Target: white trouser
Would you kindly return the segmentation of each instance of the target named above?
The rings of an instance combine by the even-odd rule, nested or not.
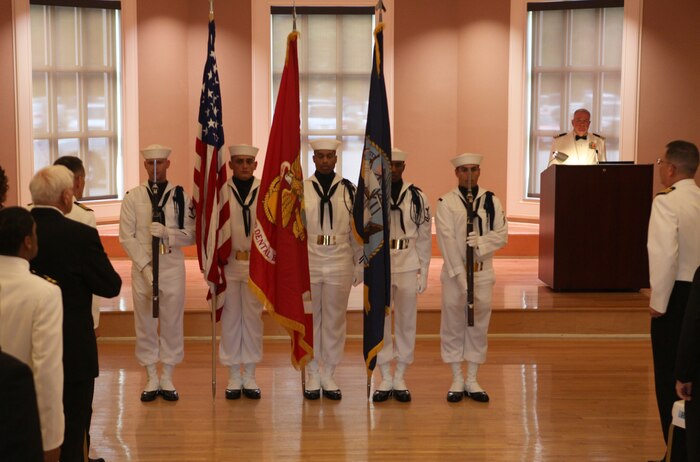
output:
[[[482,364],[486,361],[487,345],[487,335],[491,313],[492,288],[495,282],[495,275],[493,269],[474,272],[474,326],[467,327],[466,303],[467,295],[459,290],[459,286],[454,278],[450,278],[446,271],[442,271],[441,275],[442,293],[441,333],[441,352],[442,360],[446,363],[466,361]],[[460,277],[466,277],[463,273]]]
[[[184,261],[178,260],[159,265],[159,318],[152,318],[152,287],[147,284],[142,274],[132,264],[132,289],[134,304],[134,313],[136,337],[135,355],[140,365],[145,366],[155,364],[160,361],[165,364],[175,365],[180,363],[184,356],[183,319],[185,287],[185,272]],[[160,336],[158,331],[160,323]]]
[[[262,305],[248,287],[247,281],[232,280],[227,278],[227,286],[225,296],[225,302],[221,318],[221,337],[219,351],[220,362],[224,365],[229,366],[240,364],[257,363],[261,361],[262,357],[263,322],[261,317],[263,309]]]
[[[389,315],[385,318],[384,331],[384,345],[378,354],[377,360],[380,365],[388,363],[394,359],[405,364],[411,364],[414,359],[415,340],[416,336],[417,302],[417,295],[416,291],[418,270],[392,273],[392,309]],[[392,338],[392,317],[394,326],[394,338]]]
[[[314,332],[314,356],[316,360],[326,366],[335,366],[340,363],[343,355],[346,335],[346,315],[349,296],[352,284],[352,274],[332,276],[324,276],[311,282],[311,286]]]

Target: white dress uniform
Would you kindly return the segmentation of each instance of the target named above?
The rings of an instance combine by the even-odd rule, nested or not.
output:
[[[548,165],[558,164],[573,165],[589,165],[596,164],[602,161],[606,161],[606,155],[605,138],[592,132],[588,132],[583,139],[576,140],[576,135],[573,130],[570,132],[561,134],[555,137],[551,146],[550,157]],[[564,162],[553,157],[556,151],[567,154],[568,158]]]
[[[390,224],[390,246],[392,285],[392,310],[385,320],[384,337],[384,345],[378,354],[377,361],[380,366],[396,359],[399,363],[410,364],[414,361],[414,354],[416,330],[418,277],[427,282],[432,246],[431,221],[430,209],[427,196],[410,183],[403,183],[397,202],[392,202]],[[413,201],[414,190],[420,199],[421,208],[416,211]],[[392,316],[394,324],[394,339],[392,339]]]
[[[504,212],[498,197],[480,187],[474,199],[475,220],[474,230],[481,238],[481,243],[474,251],[475,270],[474,275],[474,326],[467,328],[466,304],[468,295],[461,290],[457,278],[466,278],[466,235],[467,223],[466,202],[458,187],[440,198],[436,210],[436,229],[438,242],[444,261],[441,273],[442,293],[441,336],[441,354],[443,362],[450,363],[465,361],[481,364],[485,363],[487,348],[487,333],[490,319],[492,291],[495,280],[492,262],[494,252],[507,244],[508,227]],[[492,195],[493,211],[487,211],[488,195]]]
[[[334,367],[342,360],[346,334],[346,316],[348,300],[355,272],[358,270],[362,249],[356,242],[352,233],[352,206],[351,193],[341,181],[342,177],[335,173],[329,192],[329,203],[324,205],[314,186],[320,191],[324,190],[314,174],[304,181],[304,201],[308,242],[308,251],[314,330],[314,359],[327,366]],[[323,223],[320,222],[323,213]]]
[[[225,302],[221,318],[221,338],[219,352],[220,362],[227,366],[261,362],[263,346],[262,341],[263,336],[262,305],[248,287],[249,269],[249,259],[251,243],[251,231],[255,228],[257,196],[260,180],[255,178],[246,198],[242,200],[249,212],[244,213],[244,207],[238,202],[239,192],[232,179],[228,180],[232,252],[225,270],[227,284]],[[248,220],[248,232],[246,235],[246,215]]]
[[[132,283],[136,336],[136,358],[142,366],[154,365],[159,361],[167,365],[175,365],[181,362],[184,355],[183,320],[185,285],[185,269],[182,248],[194,242],[194,214],[190,197],[184,192],[184,209],[179,211],[174,199],[176,186],[168,182],[159,204],[163,209],[168,236],[163,241],[167,253],[159,255],[159,283],[160,295],[159,318],[152,318],[152,287],[140,271],[152,262],[152,237],[151,233],[152,209],[148,180],[126,194],[121,207],[119,236],[120,242],[132,261]],[[184,223],[182,230],[178,224],[178,214],[183,213]],[[157,331],[160,320],[160,337]]]
[[[87,225],[93,228],[96,228],[96,218],[93,210],[78,202],[74,196],[73,201],[73,206],[70,213],[64,216],[73,220]],[[92,309],[93,323],[96,330],[99,326],[100,313],[99,304],[99,297],[93,294]]]
[[[43,448],[49,450],[59,447],[63,443],[64,431],[63,392],[64,380],[62,356],[63,356],[62,330],[63,314],[61,291],[58,286],[30,273],[28,260],[18,257],[0,255],[0,349],[27,364],[32,369],[40,419]]]

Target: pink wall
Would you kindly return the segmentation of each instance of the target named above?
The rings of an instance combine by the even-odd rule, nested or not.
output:
[[[645,1],[644,6],[640,83],[638,145],[637,162],[642,163],[653,163],[664,151],[664,147],[670,140],[683,139],[700,145],[700,36],[697,32],[697,26],[700,22],[700,5],[697,0],[668,0],[663,2]],[[655,190],[662,189],[656,176]],[[700,181],[700,171],[696,176],[696,181]]]
[[[2,140],[2,149],[0,149],[0,163],[9,179],[10,187],[6,197],[5,206],[17,205],[18,198],[17,189],[16,172],[18,168],[16,156],[16,136],[14,78],[14,64],[12,20],[12,0],[0,0],[0,109],[0,140]]]

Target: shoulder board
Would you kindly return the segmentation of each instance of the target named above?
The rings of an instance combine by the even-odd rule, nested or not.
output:
[[[74,201],[74,204],[79,207],[86,211],[91,212],[93,212],[94,211],[90,208],[76,201]]]
[[[36,275],[55,285],[58,285],[58,281],[48,276],[41,274],[38,273],[33,270],[31,270],[32,274]]]
[[[567,132],[563,132],[565,133],[562,133],[558,135],[557,135],[553,138],[558,138],[563,136],[567,134]]]
[[[591,134],[603,140],[605,140],[605,137],[600,135],[596,133],[593,133]]]
[[[657,193],[656,195],[665,195],[675,190],[675,186],[671,186]]]

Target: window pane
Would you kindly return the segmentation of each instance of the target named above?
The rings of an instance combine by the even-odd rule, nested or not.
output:
[[[111,66],[111,60],[113,56],[113,45],[114,41],[110,40],[112,31],[111,26],[113,19],[113,12],[94,8],[86,8],[82,10],[83,56],[83,65],[100,67]]]
[[[309,73],[326,72],[335,72],[337,68],[336,20],[336,16],[320,15],[307,15],[308,29],[307,33],[308,37],[308,65],[307,69]]]
[[[54,88],[56,100],[57,124],[57,128],[59,132],[72,132],[79,131],[79,123],[80,117],[78,105],[78,90],[77,75],[72,72],[67,74],[59,74],[55,76],[55,83]]]
[[[371,63],[373,40],[372,21],[372,17],[368,15],[347,15],[341,16],[342,32],[342,68],[344,72],[354,72],[367,73],[371,72]]]
[[[80,157],[80,140],[77,138],[66,138],[58,140],[58,157],[60,157],[68,155],[73,156]]]
[[[108,101],[108,81],[107,74],[88,74],[84,76],[85,88],[85,97],[87,101],[87,126],[88,130],[109,130]]]
[[[574,110],[581,108],[588,108],[590,111],[593,106],[593,93],[596,88],[595,75],[592,73],[576,73],[571,76],[571,84],[569,99],[570,97],[569,109],[568,114],[573,115]],[[596,116],[592,114],[592,121]],[[592,123],[591,130],[594,124]]]
[[[338,172],[344,177],[357,184],[359,177],[361,165],[361,160],[364,144],[364,136],[347,136],[342,138],[341,153],[341,159],[338,160],[341,167]]]
[[[572,50],[571,63],[575,66],[592,66],[597,64],[597,45],[598,39],[596,13],[596,9],[579,9],[572,11],[572,29],[571,33],[572,43]]]
[[[73,68],[79,64],[77,57],[78,47],[77,42],[76,19],[76,8],[68,7],[54,7],[54,27],[52,39],[53,43],[54,64],[61,68]]]
[[[539,66],[558,67],[564,66],[564,48],[566,44],[565,35],[565,11],[560,10],[538,12],[536,14],[540,19],[541,26],[539,43],[540,49],[538,54],[540,58],[539,62]]]
[[[355,130],[364,131],[366,126],[367,110],[367,102],[369,91],[369,76],[353,77],[346,77],[343,81],[342,92],[343,90],[343,121],[343,130]]]
[[[621,75],[616,72],[602,73],[603,90],[601,100],[601,106],[600,125],[599,130],[604,133],[615,134],[620,133],[620,117],[621,109],[620,105],[621,95]]]
[[[35,135],[47,135],[50,129],[49,122],[50,111],[48,97],[48,78],[46,72],[34,72],[32,85],[33,89],[32,99],[33,125]]]
[[[313,130],[336,129],[337,110],[336,107],[336,80],[335,75],[318,77],[309,77],[308,82],[308,129]]]
[[[46,33],[47,27],[46,29],[48,7],[39,5],[30,5],[31,23],[31,41],[32,63],[33,67],[43,67],[49,65],[47,52]]]
[[[49,140],[45,139],[35,139],[33,143],[34,157],[34,167],[35,171],[37,171],[52,164],[51,160],[50,149],[50,145]]]
[[[112,159],[109,138],[88,138],[88,153],[85,160],[86,174],[85,196],[94,197],[112,194],[113,189],[110,184],[113,180],[113,173],[115,170]]]
[[[604,29],[603,33],[604,37],[603,61],[603,65],[608,66],[621,67],[623,31],[623,20],[624,8],[611,8],[604,10],[603,21],[604,19]]]
[[[285,63],[286,49],[286,43],[288,34],[292,31],[292,19],[291,15],[272,15],[272,33],[271,44],[272,50],[271,54],[272,64],[272,72],[276,74],[282,72]],[[298,40],[299,45],[302,40]],[[298,20],[298,27],[300,23]]]
[[[559,131],[561,128],[561,106],[563,101],[564,81],[560,73],[544,73],[539,75],[538,87],[536,92],[537,96],[537,105],[536,120],[532,121],[538,130],[546,130]]]

